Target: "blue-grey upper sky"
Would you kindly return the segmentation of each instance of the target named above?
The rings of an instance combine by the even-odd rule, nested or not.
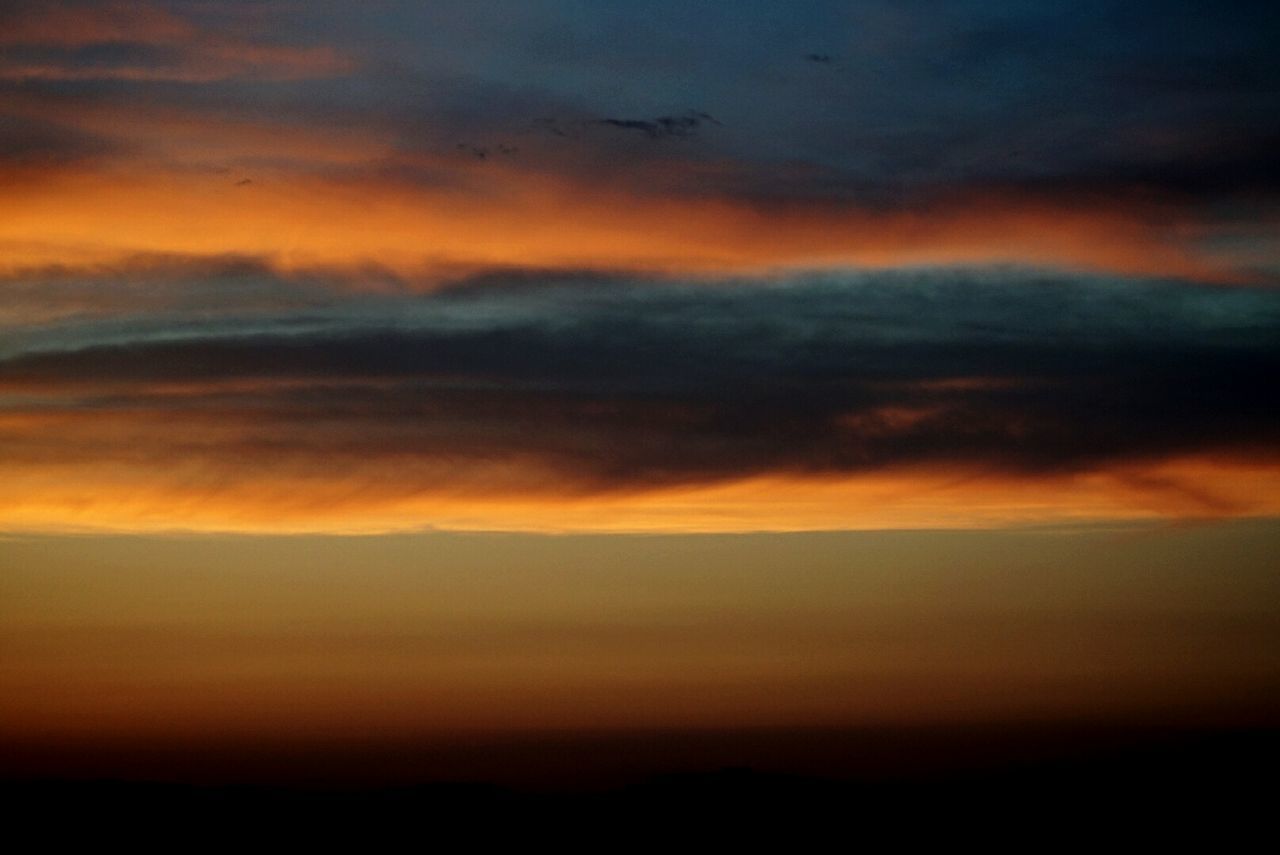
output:
[[[471,2],[276,3],[8,3],[1,70],[4,98],[106,102],[126,113],[142,104],[175,104],[212,112],[287,117],[336,129],[353,123],[382,129],[400,150],[453,150],[523,158],[544,168],[609,172],[634,159],[716,162],[720,168],[669,176],[669,191],[783,198],[819,196],[866,204],[910,204],[979,188],[1060,195],[1125,192],[1204,202],[1273,203],[1278,187],[1273,149],[1280,138],[1280,62],[1273,47],[1280,32],[1280,10],[1266,2],[774,2],[707,3],[478,0]],[[12,159],[54,146],[55,127],[10,115],[0,142],[0,157]],[[69,133],[62,142],[68,152],[95,147]],[[78,22],[83,32],[57,28],[59,15]]]

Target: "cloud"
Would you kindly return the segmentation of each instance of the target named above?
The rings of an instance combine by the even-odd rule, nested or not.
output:
[[[721,124],[707,113],[696,111],[689,111],[680,115],[660,116],[653,119],[629,119],[607,118],[599,120],[599,124],[627,130],[636,130],[653,139],[659,139],[675,137],[684,138],[694,136],[703,125],[710,124]]]
[[[104,2],[77,2],[65,0],[42,0],[35,2],[19,0],[7,4],[0,14],[0,42],[8,45],[39,44],[73,47],[101,44],[136,42],[152,44],[171,43],[192,38],[198,32],[191,23],[156,3],[112,1]]]
[[[5,47],[0,63],[0,80],[107,80],[207,82],[230,79],[286,80],[339,75],[353,70],[351,61],[329,46],[277,44],[240,35],[237,28],[224,23],[202,26],[156,3],[20,2],[0,13],[0,44]]]
[[[42,137],[101,144],[99,155],[33,162],[32,143],[0,153],[0,175],[55,178],[72,171],[84,195],[6,194],[7,208],[41,209],[49,233],[101,211],[105,219],[72,234],[0,234],[0,240],[60,246],[51,256],[112,243],[120,219],[139,223],[127,252],[269,254],[342,222],[356,230],[371,211],[376,241],[354,236],[349,245],[379,262],[406,250],[385,245],[392,235],[449,235],[426,254],[452,254],[454,245],[509,230],[530,236],[554,220],[557,236],[642,215],[603,236],[582,234],[578,254],[531,237],[533,264],[609,266],[592,248],[608,244],[621,267],[725,267],[757,254],[747,265],[857,263],[961,263],[1005,261],[1200,277],[1214,270],[1235,281],[1276,267],[1274,247],[1240,222],[1272,222],[1280,208],[1274,158],[1279,72],[1267,39],[1276,13],[1256,3],[1219,11],[1197,1],[1154,15],[1142,4],[1097,3],[1089,16],[1023,4],[997,10],[967,2],[929,10],[917,4],[816,4],[799,13],[752,1],[739,13],[665,5],[662,16],[599,3],[587,15],[553,0],[540,4],[484,3],[485,14],[458,3],[392,4],[355,14],[329,3],[289,12],[264,4],[7,3],[0,100],[14,121],[43,124]],[[464,238],[423,208],[462,212],[474,205],[490,209]],[[255,182],[230,203],[199,184],[210,172]],[[468,263],[517,264],[527,261],[503,240]],[[234,224],[253,215],[222,206],[270,210],[243,243]],[[1196,258],[1206,237],[1236,246],[1211,260]],[[673,241],[648,239],[694,204]],[[785,252],[761,251],[795,233],[798,218],[808,233]],[[348,242],[327,234],[303,251],[331,253]],[[721,240],[716,233],[726,211],[748,223]],[[228,245],[193,245],[203,222]],[[1126,247],[1145,246],[1141,262],[1106,244],[1110,234]],[[155,236],[149,211],[178,236]],[[277,192],[290,198],[289,211],[262,200]],[[457,197],[403,200],[454,188]],[[883,243],[911,243],[910,251],[866,248]]]
[[[36,118],[0,113],[0,174],[14,174],[27,170],[54,169],[89,163],[121,154],[123,146],[100,135]]]
[[[1260,506],[1253,498],[1154,468],[1211,460],[1260,469],[1273,452],[1274,412],[1261,390],[1275,365],[1275,292],[1213,289],[1202,283],[1276,283],[1278,203],[1274,5],[1185,3],[1173,10],[1103,0],[1084,13],[1031,4],[812,3],[799,12],[754,0],[733,9],[660,2],[661,14],[612,3],[390,3],[354,13],[341,4],[127,3],[8,3],[0,13],[0,204],[13,214],[0,221],[0,384],[10,507],[48,495],[53,516],[134,496],[223,493],[242,499],[257,473],[288,493],[308,478],[322,482],[334,507],[440,490],[604,496],[731,484],[754,478],[849,481],[916,469],[1037,484],[1108,473],[1114,490],[1219,512]],[[809,268],[995,264],[1076,270],[1055,275],[948,271],[777,278]],[[440,290],[460,270],[500,272]]]
[[[370,268],[360,271],[360,282],[352,282],[352,270],[338,274],[320,269],[289,272],[258,258],[232,255],[201,257],[141,255],[99,264],[62,264],[20,267],[0,274],[0,334],[4,339],[0,354],[9,353],[29,337],[47,336],[51,324],[62,323],[70,336],[84,335],[84,321],[96,320],[98,330],[107,319],[135,323],[145,319],[162,323],[266,311],[299,311],[358,296],[405,290],[410,286],[388,273]]]
[[[157,473],[197,462],[203,471],[233,473],[247,466],[314,475],[330,468],[375,472],[401,492],[453,486],[465,490],[640,491],[772,475],[836,478],[921,466],[1032,479],[1204,455],[1273,460],[1280,452],[1280,408],[1267,390],[1280,366],[1280,299],[1273,293],[1150,281],[1121,282],[1005,271],[836,275],[778,282],[703,284],[574,279],[541,287],[495,282],[370,306],[365,303],[287,314],[271,308],[222,321],[138,323],[27,339],[23,350],[0,361],[9,466],[74,466],[112,460]]]

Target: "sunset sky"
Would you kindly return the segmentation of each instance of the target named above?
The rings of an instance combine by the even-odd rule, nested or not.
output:
[[[18,2],[0,4],[0,759],[10,774],[118,772],[106,746],[336,739],[443,745],[460,734],[1055,720],[1273,722],[1280,703],[1280,80],[1280,5],[1260,2],[627,2],[566,0]]]

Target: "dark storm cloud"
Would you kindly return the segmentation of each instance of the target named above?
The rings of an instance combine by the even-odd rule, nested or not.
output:
[[[7,410],[73,412],[87,418],[134,413],[155,426],[195,419],[240,426],[234,439],[197,450],[177,437],[148,449],[157,459],[194,454],[267,461],[279,456],[319,467],[339,460],[444,460],[463,470],[497,460],[536,461],[579,489],[612,489],[713,481],[763,473],[845,474],[927,462],[1026,475],[1088,470],[1113,464],[1199,453],[1253,456],[1279,453],[1280,294],[1216,289],[1182,283],[1098,280],[1009,272],[917,272],[713,286],[571,278],[537,288],[491,280],[485,286],[396,301],[358,315],[338,309],[303,319],[275,314],[257,321],[133,329],[133,338],[70,349],[36,342],[0,363],[0,386],[10,397]],[[42,436],[9,443],[10,459],[98,459],[131,452],[108,443],[72,449]]]

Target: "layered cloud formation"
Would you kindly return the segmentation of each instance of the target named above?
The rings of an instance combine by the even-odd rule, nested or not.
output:
[[[175,287],[180,267],[143,270],[170,289],[123,288],[120,305],[82,308],[103,284],[49,280],[39,290],[77,305],[78,313],[11,330],[0,362],[8,519],[40,526],[71,512],[81,523],[171,520],[177,526],[348,526],[647,527],[638,508],[711,489],[682,524],[692,528],[861,526],[894,522],[893,508],[857,498],[858,486],[894,484],[902,524],[939,523],[915,504],[930,492],[958,525],[979,523],[997,511],[970,507],[978,493],[996,494],[1010,519],[1163,512],[1212,515],[1273,511],[1280,410],[1268,389],[1280,366],[1280,297],[1273,291],[1005,270],[832,273],[781,279],[683,282],[573,274],[494,274],[425,294],[369,294],[332,280],[287,279],[243,261],[196,272],[188,288]],[[1111,497],[1094,509],[1072,491],[1101,475]],[[790,485],[791,498],[771,498],[760,479]],[[510,503],[545,508],[536,519]],[[824,495],[829,509],[805,520]]]
[[[356,13],[344,4],[175,3],[10,3],[0,20],[0,527],[388,530],[426,526],[539,529],[721,529],[968,525],[1117,516],[1259,514],[1276,510],[1277,230],[1280,194],[1273,152],[1280,136],[1274,5],[1092,3],[1056,11],[1041,4],[745,3],[726,9],[671,3],[376,3]]]

